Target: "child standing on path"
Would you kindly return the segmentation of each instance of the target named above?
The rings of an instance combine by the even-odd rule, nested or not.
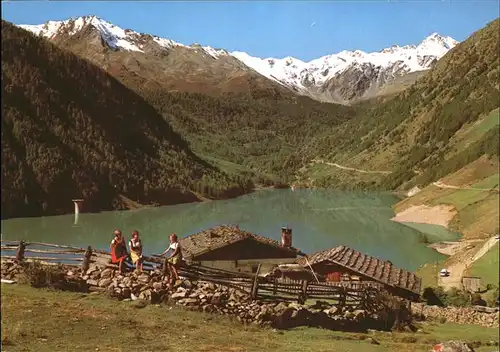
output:
[[[170,278],[170,288],[173,289],[173,284],[179,279],[178,270],[180,266],[182,259],[182,251],[177,235],[174,233],[169,236],[170,246],[159,256],[164,256],[168,251],[173,250],[171,255],[165,259],[164,266],[164,273],[168,270]]]

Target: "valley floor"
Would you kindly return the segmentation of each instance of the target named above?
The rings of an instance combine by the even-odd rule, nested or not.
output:
[[[418,333],[387,333],[377,332],[365,334],[344,333],[312,328],[298,328],[281,332],[260,328],[256,326],[245,326],[226,317],[205,314],[164,306],[140,305],[136,302],[122,302],[110,300],[103,296],[41,290],[22,285],[2,285],[2,351],[65,351],[77,349],[92,351],[150,351],[154,350],[183,351],[234,351],[312,351],[317,352],[334,350],[338,352],[358,351],[362,352],[395,351],[428,351],[438,342],[456,339],[475,344],[476,351],[485,352],[496,348],[485,346],[494,342],[499,343],[498,329],[464,325],[423,323]]]

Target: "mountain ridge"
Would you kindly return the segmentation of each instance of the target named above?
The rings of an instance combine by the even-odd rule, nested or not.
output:
[[[225,174],[193,153],[185,139],[172,129],[171,125],[142,97],[90,62],[2,20],[2,187],[1,191],[2,217],[49,215],[71,212],[71,197],[84,198],[86,211],[118,209],[117,199],[124,196],[143,204],[174,204],[200,200],[197,194],[211,198],[223,198],[244,193],[252,188],[248,181]]]
[[[348,51],[323,56],[307,62],[291,57],[281,59],[271,58],[258,58],[241,51],[229,52],[225,50],[197,44],[185,45],[169,39],[121,28],[96,16],[84,16],[60,21],[50,21],[40,25],[19,25],[20,27],[51,40],[56,40],[62,36],[74,36],[89,26],[94,27],[100,34],[102,41],[114,50],[124,50],[130,52],[151,53],[155,44],[161,50],[169,52],[175,49],[192,51],[197,54],[206,55],[214,60],[228,60],[231,56],[246,67],[237,67],[244,71],[252,71],[299,95],[305,95],[321,101],[341,103],[346,104],[374,96],[385,85],[406,74],[428,69],[459,42],[450,37],[443,37],[436,33],[431,34],[418,45],[392,46],[373,53],[366,53],[360,50]],[[233,66],[238,64],[231,62]]]

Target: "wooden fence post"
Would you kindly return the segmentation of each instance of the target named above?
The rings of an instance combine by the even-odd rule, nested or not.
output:
[[[261,264],[258,264],[258,267],[256,272],[255,275],[251,291],[251,296],[252,300],[255,300],[257,298],[258,288],[259,283],[258,280],[259,275],[261,267]]]
[[[346,304],[347,293],[346,288],[347,287],[341,286],[339,288],[339,305],[342,313],[344,311]]]
[[[299,292],[298,303],[301,304],[305,304],[305,303],[307,299],[307,294],[308,280],[303,280],[302,283],[302,288],[300,294]]]
[[[90,262],[92,254],[92,247],[90,246],[89,245],[84,255],[84,259],[82,265],[82,275],[85,275],[86,271],[88,270],[90,266]]]
[[[26,244],[24,240],[21,240],[18,247],[16,255],[16,262],[20,263],[21,262],[24,260],[24,256]]]

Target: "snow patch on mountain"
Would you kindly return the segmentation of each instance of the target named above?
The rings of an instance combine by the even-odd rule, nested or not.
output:
[[[32,32],[37,35],[45,37],[49,39],[54,39],[57,35],[62,34],[74,35],[83,29],[86,25],[91,25],[99,31],[102,37],[110,47],[117,49],[123,49],[129,51],[137,51],[142,52],[142,50],[130,40],[130,32],[136,33],[132,31],[124,30],[119,27],[114,25],[95,16],[87,16],[74,19],[70,19],[62,21],[48,21],[47,23],[40,25],[20,25],[19,27]]]
[[[167,49],[178,47],[182,47],[190,49],[194,49],[195,46],[187,46],[169,39],[151,35],[141,34],[129,29],[123,29],[115,25],[96,16],[86,16],[82,17],[74,18],[62,21],[49,21],[44,24],[36,25],[20,25],[18,26],[35,34],[49,39],[53,39],[60,34],[72,35],[76,34],[89,25],[93,26],[100,34],[104,41],[112,48],[130,51],[144,52],[140,39],[145,36],[152,37],[153,41],[161,47]],[[201,47],[205,52],[215,58],[215,59],[223,55],[229,55],[228,52],[222,49],[216,49],[209,46],[205,47]]]
[[[183,44],[175,42],[175,41],[169,39],[163,38],[157,36],[153,36],[153,40],[159,45],[164,48],[181,47],[185,47]]]
[[[216,49],[209,46],[205,46],[207,47],[202,47],[203,50],[214,58],[216,59],[222,56],[226,56],[230,54],[225,50],[223,49]]]

